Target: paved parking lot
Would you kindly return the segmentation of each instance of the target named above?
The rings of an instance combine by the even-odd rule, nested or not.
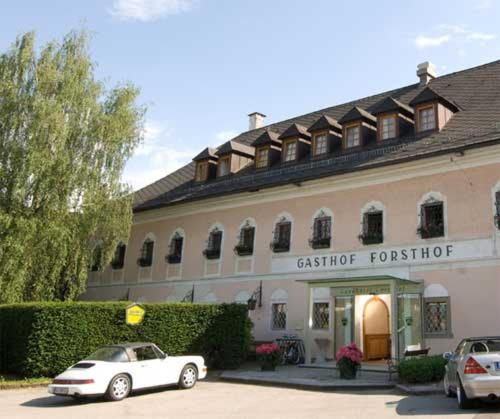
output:
[[[482,406],[477,409],[465,412],[457,410],[455,400],[439,396],[401,396],[387,390],[370,394],[365,392],[360,393],[346,392],[338,393],[309,391],[210,381],[199,383],[193,390],[185,391],[174,389],[155,390],[135,395],[121,402],[107,402],[99,400],[76,401],[47,394],[44,388],[0,391],[0,418],[82,418],[89,419],[118,417],[135,418],[285,418],[358,418],[367,418],[371,419],[404,417],[423,418],[457,418],[500,419],[499,406]]]

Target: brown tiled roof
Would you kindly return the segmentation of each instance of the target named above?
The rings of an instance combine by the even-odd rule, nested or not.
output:
[[[233,141],[228,141],[217,149],[216,155],[221,156],[225,154],[231,153],[240,154],[245,156],[252,157],[255,155],[255,151],[253,147],[240,143]]]
[[[140,211],[187,201],[292,183],[417,159],[451,151],[484,146],[500,141],[500,60],[488,64],[438,77],[430,81],[428,86],[437,94],[456,105],[459,109],[440,132],[433,132],[423,137],[411,134],[397,140],[389,140],[358,152],[347,151],[313,160],[306,158],[296,164],[287,166],[278,164],[268,170],[257,171],[252,167],[248,167],[231,176],[212,180],[202,184],[193,182],[195,164],[191,163],[154,183],[135,192],[134,211]],[[268,130],[280,135],[294,123],[309,127],[323,115],[338,120],[356,105],[371,113],[378,103],[390,96],[403,104],[407,105],[425,89],[417,83],[411,85],[317,111],[242,133],[231,140],[242,144],[251,145]]]
[[[193,158],[193,162],[194,161],[209,159],[217,159],[218,157],[216,153],[217,149],[209,147],[207,147],[201,152]]]
[[[311,136],[307,130],[307,128],[300,124],[294,123],[288,127],[279,137],[279,139],[284,140],[282,139],[294,137],[310,138]]]
[[[437,93],[432,87],[428,86],[423,90],[414,98],[409,102],[410,106],[414,106],[420,104],[436,100],[442,102],[455,112],[459,110],[459,106],[456,105],[451,99],[447,99],[444,95]]]
[[[337,131],[338,131],[342,130],[342,126],[339,124],[337,120],[326,115],[322,115],[319,119],[314,122],[308,129],[309,132],[313,132],[328,129],[333,129]]]
[[[358,106],[354,106],[353,108],[349,110],[346,114],[341,117],[338,122],[342,124],[363,119],[376,124],[376,118],[370,113],[366,111],[362,108]]]
[[[388,97],[375,106],[371,113],[374,115],[378,115],[386,112],[397,111],[403,111],[405,114],[412,115],[414,114],[414,110],[410,107],[391,97]]]
[[[271,129],[267,129],[262,132],[263,131],[261,131],[259,136],[250,144],[255,147],[262,145],[266,145],[271,144],[281,145],[281,141],[279,138],[279,134]],[[239,138],[238,136],[237,139]]]

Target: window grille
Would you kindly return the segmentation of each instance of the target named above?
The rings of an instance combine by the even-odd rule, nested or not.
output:
[[[495,194],[495,224],[498,229],[500,229],[500,191],[497,191]]]
[[[138,260],[138,262],[139,266],[144,267],[148,267],[152,265],[153,258],[154,242],[154,241],[148,238],[144,242],[140,252],[140,256]]]
[[[313,232],[313,237],[310,241],[311,247],[315,249],[322,248],[326,248],[330,247],[331,241],[331,217],[327,216],[321,216],[314,219]]]
[[[272,306],[271,329],[276,330],[286,330],[287,304],[285,303],[273,303]]]
[[[118,244],[115,250],[114,256],[112,260],[111,265],[113,269],[122,269],[124,265],[125,255],[126,249],[126,245],[122,243],[121,243],[119,244]]]
[[[240,231],[239,241],[234,250],[237,254],[241,256],[245,256],[252,255],[254,246],[255,227],[249,226],[244,226]]]
[[[443,202],[434,202],[430,203],[422,204],[421,211],[421,226],[419,229],[419,233],[421,237],[425,239],[429,238],[438,237],[444,236],[444,217]]]
[[[374,244],[383,243],[383,211],[371,211],[363,214],[363,233],[360,238],[363,244],[367,245]]]
[[[207,247],[203,253],[207,259],[219,259],[221,254],[221,248],[222,242],[223,232],[215,228],[209,235],[208,243]]]
[[[291,221],[282,221],[277,223],[275,227],[273,241],[271,244],[271,249],[275,252],[285,252],[289,251],[290,247],[291,227]]]
[[[183,237],[178,233],[176,233],[174,237],[172,239],[169,246],[169,253],[167,257],[167,262],[171,264],[176,264],[181,263],[182,259]]]
[[[313,329],[329,329],[329,320],[330,316],[329,303],[327,302],[313,302]]]
[[[449,298],[445,297],[446,298],[430,298],[424,299],[424,331],[426,335],[447,335],[451,332],[450,327]]]

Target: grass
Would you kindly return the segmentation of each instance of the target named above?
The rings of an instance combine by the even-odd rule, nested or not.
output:
[[[11,374],[0,374],[0,390],[9,389],[14,389],[18,388],[31,387],[44,386],[50,384],[53,379],[45,377],[29,378],[23,378],[23,377]]]

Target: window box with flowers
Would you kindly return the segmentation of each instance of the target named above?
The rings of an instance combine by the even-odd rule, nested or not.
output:
[[[275,343],[265,343],[256,347],[256,354],[258,358],[261,363],[261,371],[274,371],[277,365],[279,365],[281,358],[281,352],[279,346]]]
[[[336,363],[340,373],[340,377],[343,379],[355,379],[357,372],[360,367],[363,356],[362,352],[357,346],[354,342],[349,345],[341,347],[336,355]]]

